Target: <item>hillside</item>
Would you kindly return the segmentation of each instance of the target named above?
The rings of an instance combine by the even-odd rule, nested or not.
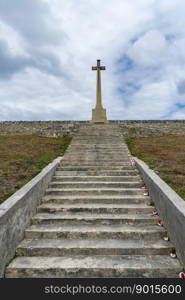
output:
[[[1,203],[17,190],[25,184],[36,175],[51,161],[58,156],[62,156],[64,153],[71,140],[71,137],[59,138],[53,138],[41,137],[33,135],[12,135],[10,136],[0,136],[0,203]]]
[[[0,203],[1,203],[41,171],[43,167],[44,167],[55,158],[64,154],[65,151],[71,140],[71,137],[57,138],[40,137],[35,135],[12,135],[10,136],[0,136]],[[143,160],[167,183],[185,200],[185,156],[184,152],[185,146],[185,135],[171,135],[165,134],[161,136],[137,137],[126,139],[126,141],[133,156],[135,156]]]
[[[138,157],[144,161],[168,184],[185,200],[185,139],[185,135],[166,135],[168,134],[157,137],[158,136],[145,137],[131,138],[126,140],[128,146],[130,150],[132,155]]]

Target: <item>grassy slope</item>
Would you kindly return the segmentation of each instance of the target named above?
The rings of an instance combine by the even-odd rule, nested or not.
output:
[[[163,135],[165,136],[155,137],[157,136],[147,137],[131,138],[126,141],[128,145],[132,155],[137,157],[143,160],[155,171],[157,171],[159,176],[167,183],[185,200],[185,135],[178,136],[172,135]]]
[[[72,138],[68,137],[57,139],[54,138],[40,137],[32,135],[16,135],[14,136],[0,136],[0,203],[1,203],[17,190],[21,187],[37,174],[51,161],[58,156],[62,156],[64,153]]]

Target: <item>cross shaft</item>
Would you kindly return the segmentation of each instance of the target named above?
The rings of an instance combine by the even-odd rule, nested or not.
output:
[[[103,109],[102,102],[101,84],[101,72],[99,71],[106,70],[106,67],[105,66],[101,66],[101,60],[97,60],[97,66],[93,67],[92,68],[93,71],[97,71],[97,85],[96,100],[96,108],[99,109]]]

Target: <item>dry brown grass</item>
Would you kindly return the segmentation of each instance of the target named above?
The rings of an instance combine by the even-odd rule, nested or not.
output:
[[[62,156],[64,153],[72,138],[68,137],[58,139],[54,138],[40,137],[32,135],[16,135],[14,136],[0,136],[0,203],[2,202],[36,175],[51,161],[58,156]]]
[[[158,137],[154,136],[150,137],[146,137],[132,138],[127,140],[127,143],[131,152],[133,156],[135,156],[143,160],[153,169],[159,173],[158,175],[167,183],[185,200],[185,135],[178,136],[172,135],[165,135]]]

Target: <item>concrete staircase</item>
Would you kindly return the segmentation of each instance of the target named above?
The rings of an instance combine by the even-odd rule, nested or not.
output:
[[[119,131],[118,125],[109,125],[91,124],[82,126],[75,136],[53,178],[38,209],[37,213],[32,219],[32,223],[25,233],[25,238],[17,248],[16,257],[6,269],[6,277],[105,277],[177,277],[182,268],[178,260],[170,258],[170,252],[174,245],[163,239],[167,234],[164,228],[156,225],[158,217],[152,215],[153,209],[149,196],[145,195],[146,191],[137,169],[131,165],[128,149]]]

